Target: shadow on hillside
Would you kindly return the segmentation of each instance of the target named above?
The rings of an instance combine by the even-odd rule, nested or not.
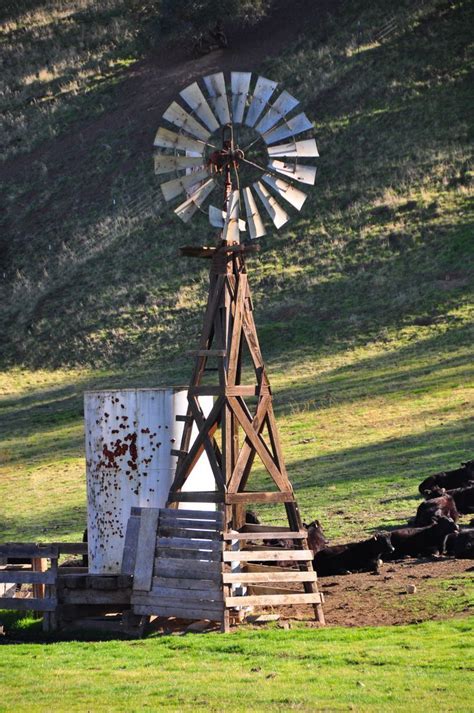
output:
[[[416,497],[419,482],[431,473],[458,466],[460,462],[472,456],[472,418],[466,418],[455,422],[443,425],[412,435],[399,438],[391,438],[366,446],[336,451],[330,455],[297,461],[288,465],[288,473],[296,491],[306,497],[306,491],[314,488],[316,504],[319,500],[319,492],[332,485],[346,485],[348,490],[344,500],[350,501],[352,496],[387,498],[386,487],[390,485],[403,484],[403,490],[399,498],[405,499],[405,488],[410,490],[410,496]],[[374,485],[377,481],[380,485],[379,495]],[[321,499],[327,498],[327,494],[322,493]]]
[[[275,389],[275,403],[277,413],[284,414],[317,410],[343,403],[349,404],[357,400],[394,393],[398,393],[401,398],[411,395],[416,399],[416,394],[443,389],[469,383],[474,376],[474,366],[472,355],[468,352],[454,356],[449,356],[450,347],[459,349],[460,344],[469,347],[472,330],[470,324],[453,328],[447,333],[442,333],[428,338],[373,357],[366,357],[356,362],[314,375],[309,379],[301,377],[289,387]],[[299,358],[295,354],[294,359],[296,364]]]

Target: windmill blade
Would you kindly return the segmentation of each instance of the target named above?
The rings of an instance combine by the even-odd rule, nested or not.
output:
[[[179,149],[185,151],[191,151],[202,155],[204,150],[204,143],[183,134],[178,134],[161,126],[158,130],[154,140],[154,146],[162,148]]]
[[[210,204],[208,210],[209,220],[210,224],[214,227],[219,228],[223,228],[225,223],[226,212]],[[239,219],[238,223],[239,225],[239,231],[244,232],[246,228],[245,220]]]
[[[255,182],[253,186],[256,192],[259,197],[277,229],[278,229],[289,220],[289,216],[284,209],[280,206],[276,200],[266,189],[261,182]]]
[[[178,156],[158,154],[154,156],[154,170],[157,175],[183,170],[198,166],[203,166],[204,160],[202,156],[197,157],[183,156]]]
[[[261,237],[266,234],[263,222],[257,208],[256,203],[251,190],[249,186],[243,189],[245,206],[249,231],[251,239],[255,239]]]
[[[294,136],[305,131],[313,128],[313,124],[304,113],[301,113],[290,119],[280,126],[275,128],[263,136],[265,143],[270,144],[288,137],[289,136]]]
[[[194,112],[210,131],[213,132],[219,129],[219,125],[207,101],[197,83],[197,81],[180,91],[180,95],[188,105],[192,108]]]
[[[256,127],[256,131],[262,133],[266,133],[274,126],[296,106],[300,103],[298,100],[286,91],[283,91]]]
[[[204,202],[216,186],[215,179],[211,178],[204,183],[185,201],[174,210],[175,214],[184,222],[188,222],[198,209]]]
[[[277,178],[268,174],[264,174],[261,178],[283,198],[298,210],[301,210],[304,203],[307,198],[307,194],[302,191],[291,184],[279,178]]]
[[[182,129],[194,137],[206,142],[209,137],[211,132],[206,129],[195,119],[189,114],[176,102],[172,102],[171,104],[163,115],[163,118]]]
[[[194,172],[179,178],[177,178],[161,184],[161,188],[164,197],[167,202],[173,199],[188,189],[195,184],[201,181],[209,176],[208,169]]]
[[[306,140],[298,141],[268,147],[268,152],[270,157],[318,157],[319,155],[315,139],[310,139]]]
[[[231,79],[232,105],[232,119],[235,124],[242,123],[251,77],[251,73],[245,72],[231,72]]]
[[[316,167],[307,165],[288,163],[276,160],[271,160],[268,165],[268,168],[294,179],[295,180],[307,184],[314,185],[316,174]]]
[[[204,77],[204,82],[210,97],[209,102],[214,110],[222,126],[231,122],[229,107],[226,92],[224,74],[221,72]]]
[[[239,229],[239,204],[240,192],[237,190],[231,192],[231,194],[228,200],[227,209],[222,237],[225,240],[229,242],[240,242]]]
[[[255,87],[251,103],[248,110],[245,122],[248,127],[253,127],[267,104],[278,83],[261,76],[259,76]]]

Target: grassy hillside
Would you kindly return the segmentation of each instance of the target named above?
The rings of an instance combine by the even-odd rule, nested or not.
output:
[[[470,2],[348,2],[301,5],[275,46],[276,56],[262,56],[265,28],[238,40],[227,52],[193,61],[179,49],[162,52],[159,40],[145,53],[140,18],[119,0],[102,3],[80,0],[73,3],[12,4],[6,11],[1,30],[5,54],[4,164],[0,167],[6,201],[0,311],[2,335],[0,525],[1,538],[66,538],[79,535],[85,520],[82,393],[87,387],[173,384],[187,380],[190,364],[181,354],[198,334],[206,292],[207,270],[197,261],[176,258],[179,244],[209,242],[209,229],[204,219],[189,231],[163,206],[151,161],[151,140],[165,106],[182,86],[216,66],[257,70],[282,81],[314,118],[321,156],[316,189],[285,231],[262,240],[262,251],[250,264],[259,330],[276,395],[276,407],[290,473],[305,517],[320,516],[334,538],[398,522],[414,511],[416,483],[425,474],[472,456],[472,293],[474,270],[471,145],[472,90],[468,81],[473,62],[470,33],[474,12]]]

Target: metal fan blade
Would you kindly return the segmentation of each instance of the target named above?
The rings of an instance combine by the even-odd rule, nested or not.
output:
[[[296,208],[296,209],[300,211],[308,195],[291,184],[283,180],[265,173],[261,178],[270,186],[283,198]]]
[[[210,178],[210,179],[197,188],[191,196],[174,210],[175,214],[184,222],[188,222],[194,214],[214,189],[216,185],[214,179]]]
[[[283,91],[256,127],[256,131],[262,133],[266,133],[274,126],[296,106],[300,103],[298,100],[286,91]]]
[[[307,130],[313,128],[313,124],[304,113],[301,113],[290,119],[283,124],[275,128],[263,136],[265,143],[270,144],[288,137],[289,136],[294,136]]]
[[[206,170],[202,170],[191,173],[180,178],[177,178],[161,184],[161,190],[166,201],[169,201],[181,194],[195,184],[206,178],[210,173]]]
[[[261,237],[266,234],[263,222],[257,208],[255,200],[251,191],[250,187],[245,187],[243,190],[248,226],[251,239],[255,239]]]
[[[310,139],[306,140],[298,141],[268,147],[268,153],[270,157],[318,157],[319,155],[315,139]]]
[[[180,91],[180,95],[193,110],[198,117],[207,127],[212,132],[213,132],[219,129],[219,125],[207,101],[197,83],[197,81]]]
[[[154,140],[154,145],[155,147],[176,149],[193,151],[202,155],[204,150],[204,143],[183,134],[178,134],[161,126],[158,130]]]
[[[239,242],[240,238],[239,233],[239,198],[240,194],[238,190],[232,192],[228,200],[227,209],[222,237],[225,240],[229,242]]]
[[[301,182],[307,184],[314,185],[316,174],[316,167],[307,165],[288,163],[276,160],[271,160],[268,165],[268,168]]]
[[[209,220],[210,224],[214,227],[219,228],[223,228],[225,223],[226,212],[210,204],[208,210]],[[245,220],[239,219],[238,223],[239,225],[239,231],[244,232],[246,228]]]
[[[264,109],[274,91],[277,86],[277,83],[264,77],[259,76],[256,84],[251,103],[248,110],[245,122],[248,127],[253,127]]]
[[[232,103],[232,119],[235,124],[242,123],[244,111],[250,83],[251,73],[245,72],[231,72],[231,79]]]
[[[206,142],[209,137],[211,132],[206,129],[195,119],[189,114],[176,102],[172,102],[171,104],[163,115],[163,118],[186,131],[194,137]]]
[[[228,102],[226,92],[224,74],[222,72],[204,77],[204,82],[210,97],[209,102],[214,110],[222,126],[228,124],[231,120]]]
[[[289,220],[289,216],[284,209],[280,206],[276,200],[266,189],[261,182],[255,182],[253,186],[256,192],[259,197],[277,229],[278,229]]]
[[[154,165],[155,175],[163,174],[203,165],[204,164],[204,160],[202,156],[197,157],[164,155],[159,154],[154,156]]]

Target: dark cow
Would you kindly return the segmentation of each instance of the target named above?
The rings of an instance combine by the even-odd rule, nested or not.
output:
[[[447,554],[452,555],[458,559],[474,559],[474,529],[470,528],[468,528],[447,535],[445,545]]]
[[[340,574],[345,574],[356,571],[372,571],[378,574],[381,558],[394,551],[390,541],[390,535],[383,533],[379,533],[364,541],[327,547],[318,552],[313,559],[313,566],[319,576],[328,576]]]
[[[245,523],[248,524],[253,524],[258,525],[262,523],[255,512],[251,510],[247,510],[245,514]]]
[[[460,518],[453,498],[446,493],[421,503],[418,507],[414,523],[415,527],[421,527],[432,524],[435,520],[442,516],[449,517],[455,522]]]
[[[449,489],[465,486],[470,480],[474,480],[474,459],[461,464],[461,468],[456,469],[449,471],[441,472],[428,477],[419,485],[419,490],[422,495],[427,491],[431,490],[436,486],[442,487]]]
[[[453,489],[447,491],[447,494],[453,498],[458,512],[462,514],[467,514],[474,513],[474,483],[468,487]]]
[[[452,519],[441,515],[436,522],[424,527],[408,527],[395,530],[390,533],[392,544],[394,548],[394,552],[388,559],[397,559],[406,556],[411,556],[430,555],[444,552],[445,541],[448,535],[458,531],[458,527]]]
[[[328,546],[328,542],[325,537],[321,526],[319,520],[313,520],[310,524],[302,523],[307,530],[308,542],[309,547],[312,551],[314,555],[315,554]]]

